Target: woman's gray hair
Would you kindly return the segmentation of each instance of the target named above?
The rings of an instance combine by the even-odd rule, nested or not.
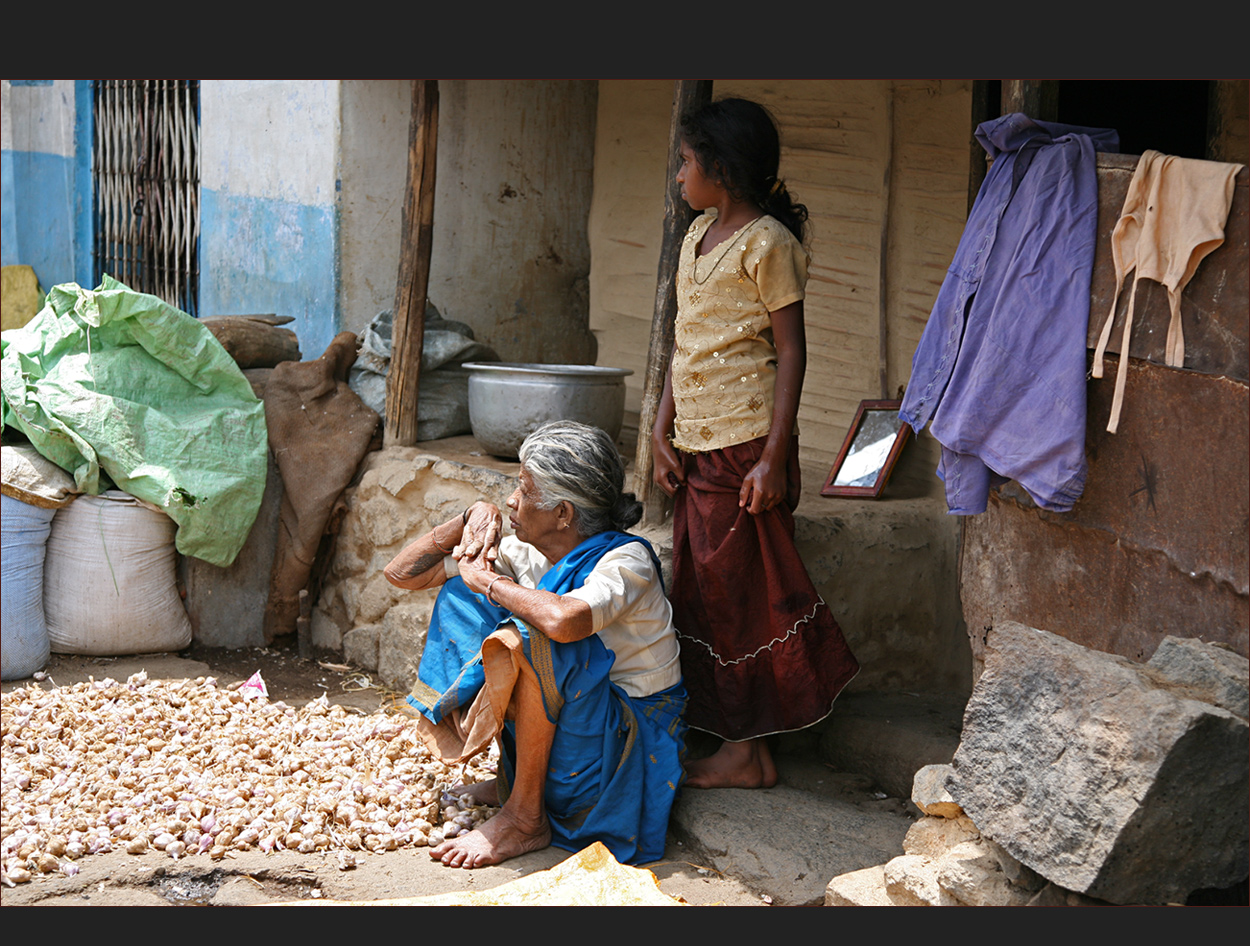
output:
[[[569,501],[574,509],[574,525],[582,536],[589,537],[611,529],[623,531],[637,523],[642,516],[642,505],[633,494],[624,492],[624,463],[612,439],[601,429],[572,421],[555,421],[543,425],[528,436],[520,447],[519,460],[540,493],[540,508],[551,509],[563,501]]]

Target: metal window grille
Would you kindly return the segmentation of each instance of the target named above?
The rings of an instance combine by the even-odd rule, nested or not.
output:
[[[95,273],[97,281],[105,272],[135,290],[150,293],[195,316],[198,305],[198,244],[200,231],[199,84],[197,80],[95,80],[94,85],[94,157]]]

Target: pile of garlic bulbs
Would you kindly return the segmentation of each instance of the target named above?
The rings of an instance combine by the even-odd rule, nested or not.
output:
[[[10,887],[40,874],[77,872],[76,859],[119,849],[134,854],[156,851],[173,858],[197,854],[219,859],[231,851],[380,852],[435,844],[477,826],[496,810],[475,803],[469,794],[453,799],[446,789],[457,781],[477,782],[494,776],[494,758],[482,755],[465,766],[447,766],[432,756],[418,735],[414,719],[380,712],[362,716],[320,698],[300,709],[219,686],[213,677],[156,682],[140,672],[122,683],[109,679],[44,690],[36,683],[4,694],[0,703],[0,750],[3,754],[1,881]]]

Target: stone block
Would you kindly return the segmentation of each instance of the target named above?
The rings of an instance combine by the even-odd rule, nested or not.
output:
[[[903,844],[904,853],[921,856],[935,860],[940,858],[950,849],[964,842],[980,838],[980,833],[968,817],[949,818],[932,816],[922,818],[915,822],[908,831]]]
[[[386,580],[385,575],[380,570],[364,578],[357,586],[354,599],[349,606],[354,625],[379,622],[393,605],[406,594],[403,589],[399,589]]]
[[[925,814],[947,818],[957,818],[964,813],[959,805],[954,801],[946,787],[946,780],[954,772],[950,764],[934,764],[920,768],[914,777],[911,798],[914,804]]]
[[[335,620],[330,611],[318,607],[313,610],[311,620],[311,642],[314,648],[339,651],[343,648],[343,630]]]
[[[959,901],[942,888],[938,880],[938,862],[918,855],[902,855],[891,860],[884,866],[883,873],[887,892],[894,898],[912,897],[919,905],[938,906],[959,906]]]
[[[1178,638],[1170,636],[1165,638],[1146,665],[1157,680],[1193,698],[1225,709],[1244,720],[1250,717],[1250,660],[1224,647],[1192,638]]]
[[[380,624],[371,624],[353,628],[344,634],[342,640],[343,657],[346,662],[369,671],[378,671]]]
[[[878,865],[834,877],[827,885],[824,904],[828,906],[922,906],[926,904],[906,891],[891,895],[885,884],[883,866]]]
[[[1194,889],[1227,887],[1247,877],[1250,829],[1246,799],[1250,791],[1247,722],[1230,712],[1159,685],[1151,670],[1121,657],[1093,651],[1052,634],[1010,621],[997,625],[987,637],[985,669],[966,708],[962,738],[947,788],[980,830],[1026,866],[1065,889],[1122,905],[1183,902]]]
[[[799,791],[785,784],[769,789],[685,790],[673,810],[670,828],[674,837],[685,845],[685,857],[737,879],[753,889],[771,896],[777,906],[821,905],[824,901],[828,879],[885,862],[898,850],[911,820],[896,813],[867,811],[848,802]]]
[[[432,593],[422,593],[419,598],[398,603],[388,610],[379,625],[377,652],[377,673],[384,683],[405,692],[410,690],[415,680],[428,629],[429,616],[436,596]]]
[[[1028,906],[1107,906],[1107,902],[1086,896],[1063,888],[1053,883],[1048,883],[1029,901]]]
[[[911,795],[916,771],[927,765],[949,763],[959,743],[962,715],[966,697],[955,694],[924,694],[878,692],[862,693],[844,693],[837,699],[832,714],[812,729],[820,733],[820,757],[836,771],[870,773],[883,791],[896,798],[907,799]]]
[[[1025,906],[1033,896],[1032,891],[1012,885],[1002,870],[993,850],[979,839],[966,841],[956,845],[946,852],[937,864],[937,882],[942,890],[962,903],[971,906]]]

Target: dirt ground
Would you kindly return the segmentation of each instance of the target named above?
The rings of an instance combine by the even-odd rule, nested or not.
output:
[[[81,857],[77,876],[43,875],[17,886],[0,888],[0,905],[111,906],[202,905],[250,905],[296,901],[369,901],[489,889],[529,874],[551,868],[571,855],[552,847],[495,866],[471,871],[444,867],[431,859],[424,848],[410,848],[357,856],[358,866],[340,871],[333,853],[302,855],[290,851],[231,853],[218,862],[202,854],[174,860],[154,851],[139,856],[119,852]],[[243,681],[259,670],[271,698],[298,707],[325,694],[331,702],[369,712],[383,712],[403,695],[377,687],[368,675],[333,662],[337,657],[309,660],[299,658],[293,638],[270,647],[232,650],[202,648],[197,645],[177,655],[107,658],[52,655],[43,688],[108,677],[121,680],[143,669],[150,678],[177,679],[213,675],[225,686]],[[648,865],[664,893],[693,905],[765,905],[759,894],[686,858],[681,843],[670,837],[663,861]],[[4,693],[31,682],[27,680],[3,683]]]

